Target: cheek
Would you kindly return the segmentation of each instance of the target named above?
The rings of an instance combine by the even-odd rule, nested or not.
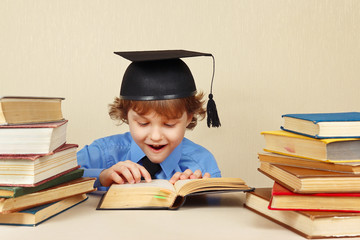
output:
[[[185,134],[185,130],[187,129],[183,128],[180,128],[178,129],[172,129],[172,131],[169,131],[167,135],[168,139],[169,140],[174,143],[177,144],[179,144],[183,139]]]
[[[130,133],[132,137],[136,143],[140,143],[138,142],[143,138],[144,132],[144,131],[140,129],[140,127],[133,123],[134,124],[129,123],[129,127]]]

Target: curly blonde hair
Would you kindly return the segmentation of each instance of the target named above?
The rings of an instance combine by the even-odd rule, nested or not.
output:
[[[180,118],[185,111],[189,115],[194,115],[190,123],[186,128],[192,130],[197,124],[198,120],[204,119],[206,112],[205,107],[204,109],[203,93],[200,93],[195,96],[191,96],[186,98],[175,99],[165,100],[143,101],[125,100],[118,97],[115,98],[113,103],[109,105],[109,114],[112,120],[119,120],[119,124],[124,123],[128,123],[128,111],[131,109],[140,115],[146,114],[153,109],[156,113],[169,119]]]

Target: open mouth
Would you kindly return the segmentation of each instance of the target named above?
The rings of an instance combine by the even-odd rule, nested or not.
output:
[[[149,145],[149,147],[157,151],[162,149],[167,145]]]

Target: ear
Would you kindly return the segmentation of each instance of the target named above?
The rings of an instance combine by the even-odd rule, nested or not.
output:
[[[187,126],[191,123],[193,116],[193,114],[187,114],[187,122],[186,126]]]

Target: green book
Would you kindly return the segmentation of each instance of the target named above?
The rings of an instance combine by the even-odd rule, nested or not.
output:
[[[0,186],[0,198],[13,198],[28,194],[46,189],[66,182],[79,178],[83,176],[84,169],[77,169],[69,172],[65,174],[59,176],[55,176],[46,180],[41,184],[34,187],[25,187],[17,186],[13,187],[5,186]]]

